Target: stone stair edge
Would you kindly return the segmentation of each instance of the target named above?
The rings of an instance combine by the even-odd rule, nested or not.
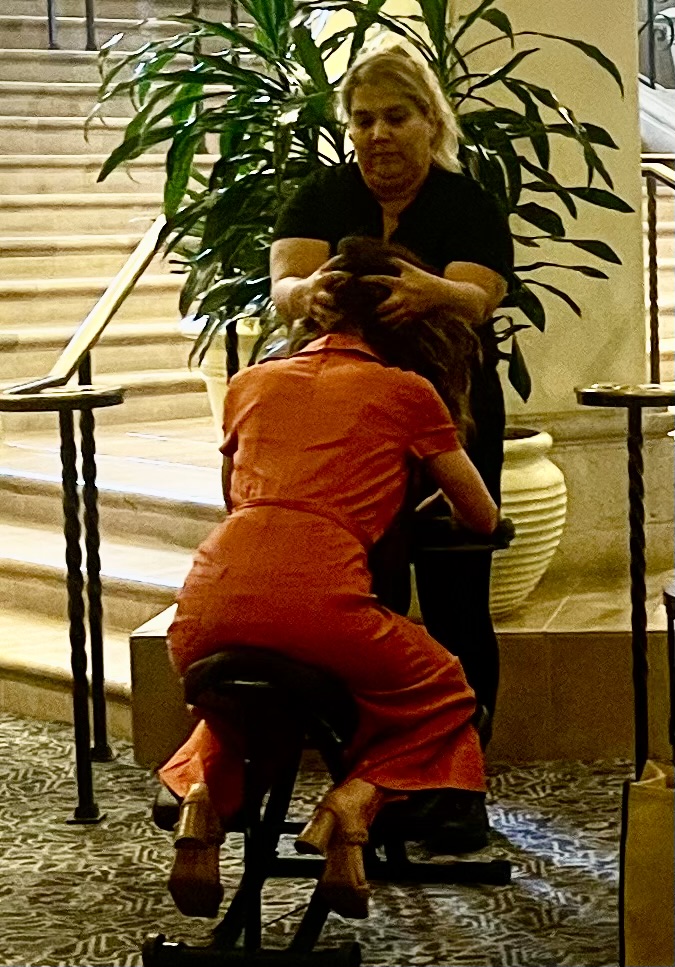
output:
[[[149,581],[133,575],[126,576],[114,573],[106,568],[105,553],[106,537],[101,542],[101,577],[105,585],[105,592],[109,594],[123,593],[127,596],[141,601],[150,595],[160,598],[165,598],[168,605],[174,600],[176,592],[183,582],[168,581],[164,583]],[[19,580],[30,577],[64,588],[66,570],[65,547],[63,565],[28,561],[20,559],[0,557],[0,573],[3,578],[11,577]],[[46,530],[40,527],[39,532],[43,536]],[[185,557],[186,551],[182,550],[181,555]],[[0,533],[2,530],[2,523],[0,523]]]
[[[224,518],[222,502],[201,500],[196,497],[190,498],[179,498],[158,494],[150,494],[112,484],[101,478],[100,472],[102,461],[100,455],[96,461],[99,468],[97,480],[100,509],[132,506],[140,510],[186,514],[193,518],[215,524],[220,523]],[[56,498],[60,497],[62,489],[60,472],[51,473],[9,470],[3,467],[0,447],[0,492],[16,494],[24,496],[50,496]],[[172,465],[167,463],[162,466],[170,473]],[[158,541],[160,547],[166,547],[164,543]],[[0,524],[4,521],[0,514]]]
[[[0,235],[0,255],[19,254],[38,254],[52,255],[65,254],[69,251],[75,251],[110,248],[115,250],[126,249],[132,250],[143,237],[143,232],[135,234],[115,234],[111,233],[101,234],[45,235],[28,236]]]
[[[24,682],[46,688],[62,690],[70,692],[72,685],[72,671],[68,667],[42,663],[32,657],[28,660],[5,655],[0,650],[0,679]],[[130,702],[131,698],[131,684],[106,678],[104,685],[104,692],[108,700]],[[64,635],[67,640],[67,626],[64,625]],[[109,632],[104,631],[104,640]]]
[[[108,158],[107,154],[34,155],[28,154],[0,154],[0,167],[10,167],[17,165],[36,167],[68,167],[72,166],[93,168],[103,165]],[[142,167],[165,168],[166,160],[163,156],[145,154],[124,164],[133,167]],[[220,156],[215,154],[196,154],[194,160],[199,164],[211,164],[216,162]]]
[[[175,335],[177,341],[187,346],[187,342],[179,327],[179,323],[171,321],[147,323],[140,322],[111,322],[97,342],[97,346],[103,344],[113,346],[120,344],[162,342]],[[0,326],[0,347],[16,349],[40,347],[41,348],[60,348],[73,336],[73,326],[65,324],[60,326],[42,325],[30,330],[11,330]]]
[[[82,208],[93,208],[117,206],[128,206],[132,207],[151,206],[156,208],[158,215],[161,210],[163,199],[162,192],[108,192],[104,194],[93,192],[55,192],[6,194],[0,197],[0,212],[4,209],[17,209],[41,207],[60,208],[66,206]]]
[[[0,280],[0,296],[31,299],[51,294],[86,294],[104,291],[110,283],[110,277],[77,277],[45,279],[20,279]],[[184,275],[177,273],[168,272],[163,274],[144,274],[137,281],[132,291],[136,292],[144,290],[179,290],[184,283]]]

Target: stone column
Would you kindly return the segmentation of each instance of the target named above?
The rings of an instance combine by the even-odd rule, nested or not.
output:
[[[627,562],[627,496],[624,413],[579,408],[572,389],[578,385],[596,382],[639,383],[647,380],[647,345],[643,289],[643,259],[637,59],[637,22],[635,4],[603,0],[569,0],[558,4],[511,0],[504,7],[515,29],[559,34],[597,45],[619,67],[626,90],[623,99],[613,79],[579,51],[566,44],[535,37],[518,38],[517,49],[542,48],[521,64],[519,75],[552,91],[582,121],[589,121],[608,129],[620,150],[602,152],[619,195],[635,208],[632,215],[621,214],[582,204],[577,221],[565,218],[569,237],[600,239],[610,244],[623,261],[621,266],[606,265],[572,247],[551,244],[541,250],[544,258],[559,262],[588,262],[606,270],[610,280],[601,282],[555,269],[535,276],[567,291],[584,310],[580,320],[554,296],[542,295],[547,311],[547,332],[530,330],[519,337],[532,376],[533,390],[527,405],[511,389],[503,372],[509,422],[550,430],[556,443],[553,457],[566,475],[569,497],[567,528],[553,566],[560,569],[615,570],[625,573]],[[650,569],[672,567],[673,499],[673,440],[666,435],[673,422],[666,412],[645,411],[645,448],[649,563]],[[556,175],[563,184],[585,185],[586,171],[580,152],[560,137],[553,156]],[[472,69],[492,69],[512,56],[508,40],[473,55]],[[529,264],[537,250],[519,248],[516,261]],[[458,14],[474,9],[476,0],[459,0]],[[484,37],[497,36],[494,28],[485,25]],[[523,224],[523,235],[537,232]]]

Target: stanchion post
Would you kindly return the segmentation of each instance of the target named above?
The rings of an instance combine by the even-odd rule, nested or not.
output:
[[[63,496],[64,528],[66,551],[68,610],[71,653],[73,712],[78,803],[69,822],[83,824],[100,822],[103,818],[94,799],[92,769],[90,753],[89,690],[87,675],[86,635],[84,619],[84,608],[82,562],[80,538],[79,502],[77,488],[77,473],[73,410],[59,410]]]

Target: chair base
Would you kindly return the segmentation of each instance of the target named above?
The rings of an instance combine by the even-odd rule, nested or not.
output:
[[[238,815],[244,835],[244,868],[240,883],[208,946],[197,947],[167,941],[163,934],[148,938],[143,947],[143,967],[227,967],[231,965],[273,965],[293,967],[358,967],[361,962],[360,945],[353,943],[329,950],[315,950],[331,908],[317,886],[286,950],[263,949],[262,890],[267,879],[320,879],[326,862],[322,859],[277,854],[281,836],[300,833],[304,825],[287,818],[305,740],[310,739],[318,750],[335,784],[345,781],[343,754],[356,718],[353,700],[341,686],[316,669],[298,665],[278,655],[262,655],[260,650],[231,649],[194,664],[186,676],[186,696],[192,704],[217,714],[234,716],[245,742],[242,809]],[[370,846],[363,850],[367,880],[416,884],[487,884],[501,886],[510,883],[511,865],[505,860],[451,860],[447,862],[410,862],[403,839],[391,830],[381,836],[384,859]],[[289,732],[289,752],[271,783],[266,803],[262,806],[255,759],[269,730],[286,721],[296,724]],[[170,794],[158,797],[153,816],[160,826],[172,828],[179,805]]]

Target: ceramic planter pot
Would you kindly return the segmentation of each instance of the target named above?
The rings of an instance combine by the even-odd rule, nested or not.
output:
[[[508,550],[496,552],[493,557],[491,592],[491,610],[493,617],[500,617],[515,611],[526,599],[543,576],[560,542],[566,517],[566,487],[562,472],[548,457],[552,444],[552,438],[548,433],[526,428],[507,428],[505,436],[505,459],[502,474],[502,515],[513,519],[517,534]]]
[[[213,420],[218,447],[223,443],[223,424],[224,404],[227,391],[228,380],[226,366],[226,353],[225,332],[223,330],[215,334],[199,366],[199,371],[205,385]],[[237,323],[239,358],[240,368],[244,368],[247,364],[259,332],[259,324],[256,318],[242,319]],[[197,318],[190,316],[183,319],[181,323],[181,334],[194,341],[201,329],[201,321]]]

